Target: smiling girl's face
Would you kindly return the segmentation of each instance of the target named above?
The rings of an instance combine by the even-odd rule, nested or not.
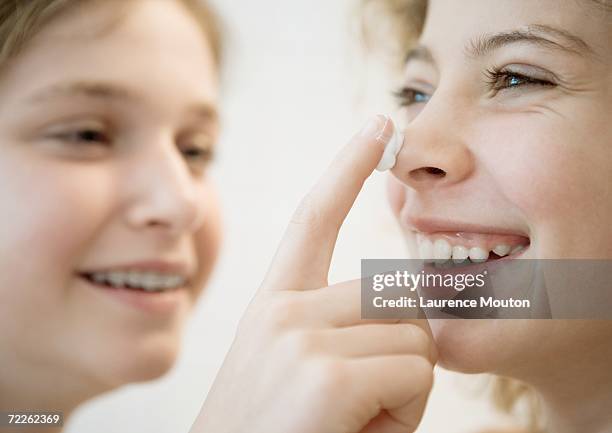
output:
[[[612,110],[612,29],[609,12],[595,1],[557,0],[529,1],[435,0],[428,2],[427,19],[417,47],[407,57],[403,88],[399,93],[407,122],[405,143],[389,185],[390,202],[404,230],[413,255],[443,254],[485,254],[496,247],[500,254],[522,254],[523,258],[612,258],[612,188],[612,130],[609,117]],[[519,367],[514,361],[520,357],[524,366],[544,365],[569,347],[574,351],[597,342],[597,338],[610,338],[609,326],[581,325],[575,322],[487,322],[481,321],[432,321],[444,364],[469,371],[491,370],[512,373]]]
[[[141,0],[128,2],[87,2],[50,22],[5,69],[0,79],[0,199],[3,203],[0,230],[0,339],[3,366],[10,365],[11,378],[0,374],[0,389],[11,389],[12,383],[28,389],[31,395],[43,395],[45,387],[62,385],[61,390],[97,387],[106,388],[158,376],[171,366],[178,350],[181,327],[211,270],[219,244],[218,204],[206,169],[217,137],[217,65],[201,26],[181,2]],[[143,287],[161,289],[163,284],[176,289],[147,294]],[[53,383],[41,380],[45,374],[56,375]],[[134,286],[135,291],[112,286]]]

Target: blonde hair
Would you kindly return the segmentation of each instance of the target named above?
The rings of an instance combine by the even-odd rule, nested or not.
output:
[[[94,1],[112,1],[109,0],[0,0],[0,69],[4,66],[8,61],[20,53],[24,47],[47,23],[63,13],[79,5]],[[179,1],[185,5],[197,20],[200,25],[212,51],[217,66],[220,67],[222,59],[222,41],[219,20],[209,6],[202,0],[167,0],[171,1]],[[118,4],[125,5],[128,0],[119,0]]]

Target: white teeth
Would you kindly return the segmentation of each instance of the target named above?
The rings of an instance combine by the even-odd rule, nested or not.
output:
[[[508,254],[511,248],[509,245],[503,244],[499,244],[501,245],[497,245],[492,251],[497,255],[501,257],[502,257]]]
[[[160,287],[159,281],[158,277],[154,274],[147,274],[142,277],[139,285],[136,286],[141,287],[145,290],[149,292],[158,290]]]
[[[447,264],[452,266],[452,263],[459,264],[468,260],[475,263],[481,263],[489,260],[489,250],[482,247],[467,247],[463,245],[451,245],[450,242],[443,238],[433,240],[418,232],[416,237],[419,257],[427,263],[434,263],[437,265]],[[520,245],[513,247],[507,244],[497,244],[491,251],[500,257],[519,253],[527,247],[527,245]]]
[[[525,246],[523,245],[517,245],[510,253],[510,255],[513,255],[518,253],[525,249]]]
[[[131,286],[135,287],[140,285],[141,281],[140,273],[134,272],[129,272],[127,276],[127,283]]]
[[[445,261],[440,261],[442,260],[438,261],[435,261],[434,264],[435,267],[441,269],[448,269],[453,267],[453,262],[449,260]]]
[[[183,277],[177,276],[171,276],[166,278],[166,288],[169,288],[178,286],[183,284]]]
[[[450,244],[446,240],[442,239],[437,239],[433,245],[433,258],[438,262],[442,263],[449,260],[451,257],[452,249]]]
[[[154,288],[155,288],[159,286],[159,279],[157,275],[152,273],[150,274],[146,274],[142,276],[140,285],[141,284],[145,289]]]
[[[428,261],[433,258],[433,243],[428,239],[423,238],[419,240],[418,246],[420,258],[426,261]]]
[[[472,262],[483,262],[487,260],[488,256],[488,251],[484,250],[483,248],[477,247],[472,247],[469,251],[469,257]]]
[[[123,286],[124,282],[125,282],[124,275],[124,274],[117,272],[112,272],[108,273],[106,278],[109,283],[113,286],[116,287]]]
[[[455,263],[460,263],[464,261],[468,258],[469,254],[469,252],[467,248],[463,246],[459,245],[457,245],[452,248],[452,258]]]
[[[160,291],[180,287],[186,284],[186,280],[183,276],[176,274],[165,274],[153,272],[144,272],[134,271],[124,272],[114,271],[112,272],[98,272],[90,274],[90,278],[96,283],[103,284],[109,284],[116,288],[129,286],[133,288],[138,288],[147,291]]]
[[[93,281],[97,283],[106,283],[106,277],[104,274],[96,273],[97,274],[93,274],[92,277]]]

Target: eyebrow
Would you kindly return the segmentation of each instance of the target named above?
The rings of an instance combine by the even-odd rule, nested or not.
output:
[[[576,55],[593,54],[594,52],[590,46],[582,39],[564,30],[541,24],[532,24],[523,29],[497,33],[490,35],[481,35],[471,40],[464,49],[465,54],[469,57],[475,58],[485,56],[502,47],[513,43],[526,42],[547,48],[559,50],[571,54]],[[430,63],[435,63],[433,56],[429,48],[420,45],[409,51],[406,57],[405,63],[415,60],[421,60]]]
[[[41,102],[60,97],[84,97],[110,100],[114,99],[129,100],[135,100],[140,99],[136,94],[122,87],[108,83],[96,82],[80,81],[76,82],[57,84],[44,90],[30,98],[30,102]]]
[[[572,54],[582,55],[585,53],[590,54],[594,52],[587,43],[582,39],[564,30],[545,25],[535,24],[526,27],[525,29],[499,33],[492,35],[478,37],[471,41],[466,48],[467,54],[474,57],[484,56],[505,45],[520,42],[529,42],[547,48],[557,49]]]
[[[64,97],[81,97],[97,99],[109,101],[116,100],[132,102],[141,101],[144,99],[141,95],[127,88],[112,83],[98,82],[79,81],[75,82],[57,84],[46,89],[30,98],[30,102],[44,102],[52,99]],[[195,117],[207,121],[217,121],[219,117],[218,111],[212,103],[204,102],[192,104],[187,111]]]

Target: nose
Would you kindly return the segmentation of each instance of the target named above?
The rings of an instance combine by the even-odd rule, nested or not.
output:
[[[433,106],[436,102],[433,97],[425,108],[408,124],[404,131],[404,144],[397,157],[395,166],[391,171],[400,182],[418,191],[424,191],[429,189],[452,185],[460,182],[467,178],[474,169],[474,157],[467,144],[465,129],[461,125],[465,125],[465,119],[460,118],[449,109]]]
[[[156,228],[174,237],[186,232],[193,232],[200,226],[204,216],[204,207],[202,189],[202,180],[194,177],[179,150],[174,146],[151,146],[143,152],[146,156],[141,155],[129,168],[130,173],[127,177],[129,181],[127,198],[128,202],[127,221],[129,226],[134,229]]]

